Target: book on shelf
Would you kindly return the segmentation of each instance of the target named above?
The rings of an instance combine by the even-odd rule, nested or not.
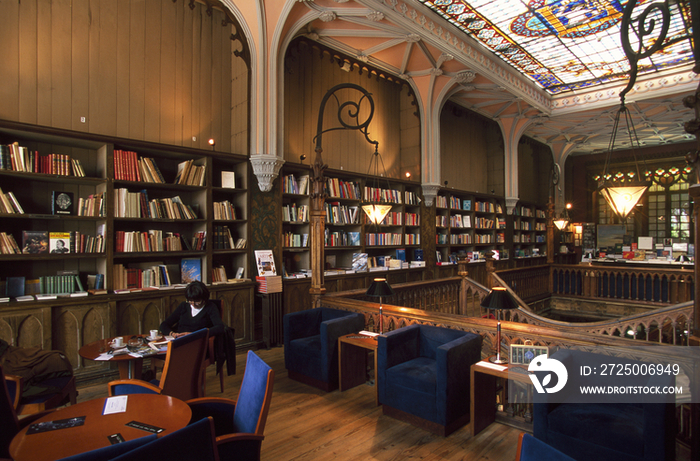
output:
[[[22,232],[22,254],[46,254],[49,250],[49,233],[46,231],[30,231],[26,230]]]
[[[51,213],[55,215],[73,215],[74,205],[73,207],[74,196],[72,192],[56,191],[51,191]]]
[[[51,254],[65,254],[70,253],[70,232],[49,232],[49,249]]]
[[[201,259],[197,258],[183,258],[181,261],[181,282],[186,284],[196,280],[200,281],[202,280],[201,273]]]
[[[236,188],[235,172],[231,171],[221,171],[221,180],[222,188]]]
[[[12,234],[0,232],[0,252],[3,254],[21,254],[20,248],[14,238]]]
[[[353,253],[351,268],[356,272],[363,272],[367,271],[368,267],[368,257],[367,253]]]
[[[7,277],[5,287],[5,296],[12,298],[17,298],[21,296],[25,295],[25,277]]]
[[[244,267],[240,266],[242,267],[238,267],[235,277],[237,279],[242,279],[244,275]]]
[[[5,193],[0,188],[0,212],[4,213],[13,214],[24,214],[24,211],[16,197],[12,191]]]

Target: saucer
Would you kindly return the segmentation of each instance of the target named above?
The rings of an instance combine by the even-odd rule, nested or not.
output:
[[[158,336],[154,337],[148,336],[145,339],[148,341],[157,341],[162,339],[164,337],[162,336]]]
[[[122,346],[117,346],[112,343],[110,343],[110,347],[114,350],[119,350],[124,348],[127,347],[127,344],[123,344]]]

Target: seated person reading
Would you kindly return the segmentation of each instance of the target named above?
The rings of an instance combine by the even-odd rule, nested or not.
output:
[[[203,328],[208,328],[210,337],[218,335],[224,332],[224,324],[221,319],[218,308],[213,302],[209,300],[210,294],[205,284],[199,281],[193,281],[187,285],[185,293],[186,301],[181,303],[160,325],[159,329],[165,335],[170,335],[174,337],[179,337]]]

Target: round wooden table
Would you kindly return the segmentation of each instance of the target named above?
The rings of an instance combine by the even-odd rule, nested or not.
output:
[[[150,432],[124,425],[134,421],[164,428],[159,437],[185,427],[191,419],[191,410],[184,401],[168,396],[152,394],[128,394],[126,412],[102,415],[107,397],[95,399],[62,408],[37,420],[33,424],[85,416],[84,425],[26,435],[30,425],[21,430],[13,439],[10,445],[10,454],[15,461],[50,461],[104,447],[110,445],[109,435],[120,433],[126,441],[150,435]]]
[[[111,358],[108,362],[116,362],[119,370],[120,379],[141,379],[142,374],[143,358],[139,357],[134,357],[128,354],[122,354]],[[83,346],[79,350],[79,355],[84,358],[90,360],[95,360],[102,354],[111,350],[110,342],[115,338],[109,338],[92,342]],[[146,335],[123,335],[125,343],[133,337],[141,337],[145,339]],[[164,357],[164,353],[158,355]]]

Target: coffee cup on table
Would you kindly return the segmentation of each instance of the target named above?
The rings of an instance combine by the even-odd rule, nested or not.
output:
[[[123,337],[115,337],[112,342],[112,345],[115,347],[123,347],[124,345]]]
[[[150,340],[151,339],[155,340],[159,335],[158,334],[158,330],[150,330],[149,332],[150,336]]]

